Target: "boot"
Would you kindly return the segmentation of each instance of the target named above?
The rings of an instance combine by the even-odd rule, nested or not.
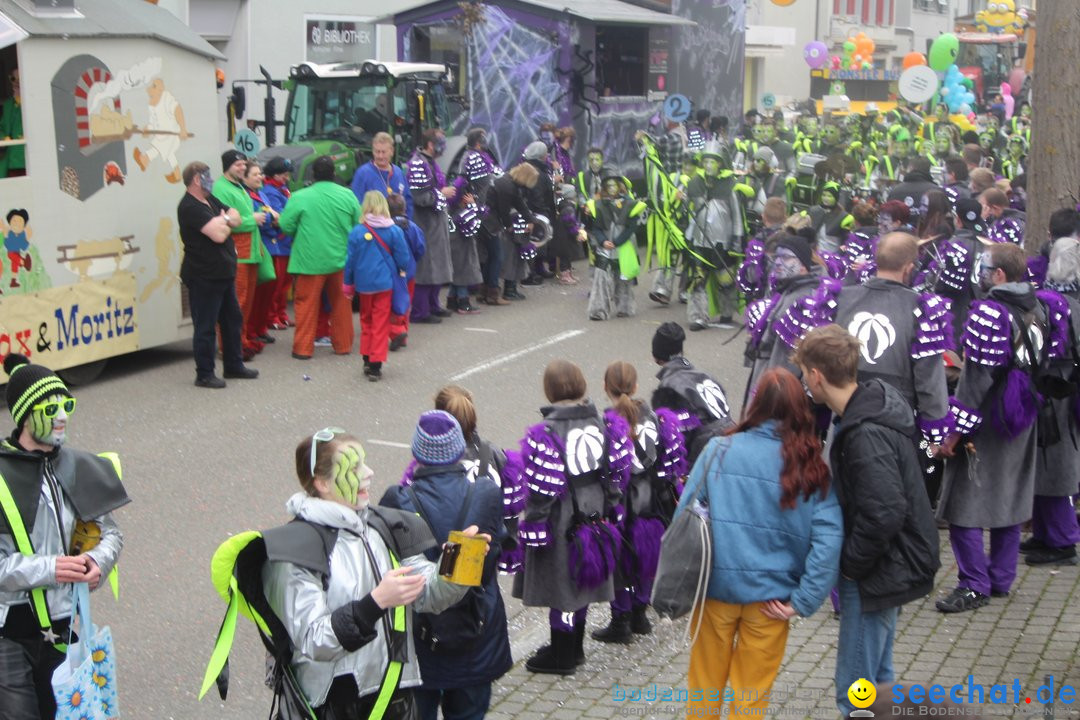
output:
[[[465,315],[478,314],[480,310],[471,305],[470,299],[467,297],[457,298],[456,303],[456,311],[458,314]]]
[[[634,634],[647,635],[651,633],[652,627],[647,615],[647,606],[634,604],[632,611],[630,625],[631,629]]]
[[[579,666],[584,664],[586,660],[583,647],[583,644],[585,632],[585,624],[583,620],[580,624],[576,625],[574,629],[575,645],[575,653],[574,657],[575,661],[575,665]]]
[[[487,305],[500,306],[511,305],[510,301],[502,297],[499,288],[495,287],[496,288],[486,287],[485,301]]]
[[[575,645],[575,632],[559,631],[551,629],[551,645],[539,649],[526,663],[526,669],[532,672],[546,674],[569,675],[574,674],[576,670],[576,665],[574,661]]]
[[[611,620],[607,627],[592,632],[591,637],[595,640],[608,643],[628,644],[632,641],[631,622],[631,617],[629,613],[620,613],[612,610]]]

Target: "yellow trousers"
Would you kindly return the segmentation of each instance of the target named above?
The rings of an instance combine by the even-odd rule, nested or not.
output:
[[[770,692],[784,656],[789,622],[772,619],[761,612],[764,603],[732,604],[706,598],[704,605],[696,610],[691,620],[691,628],[696,627],[699,613],[704,613],[699,634],[691,650],[688,678],[688,709],[693,708],[696,716],[718,716],[726,702],[731,702],[730,715],[735,718],[742,709],[760,709],[753,714],[763,717],[769,702]]]

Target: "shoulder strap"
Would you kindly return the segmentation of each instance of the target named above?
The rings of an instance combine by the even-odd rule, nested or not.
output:
[[[371,232],[374,237],[384,251],[383,258],[390,269],[392,277],[398,273],[397,268],[392,259],[392,254],[388,247],[379,234],[371,226],[364,222],[364,227]]]
[[[493,463],[493,453],[491,443],[481,440],[479,443],[479,461],[477,477],[487,476]]]
[[[30,538],[6,481],[0,475],[0,508],[10,529],[18,551],[29,558],[34,555],[34,549]],[[52,630],[52,624],[44,589],[40,587],[35,587],[29,591],[32,609],[41,631],[47,641],[57,637]],[[60,643],[53,643],[54,647],[62,653],[66,653],[67,645]]]

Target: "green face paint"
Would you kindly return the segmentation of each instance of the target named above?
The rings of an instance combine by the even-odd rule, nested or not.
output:
[[[362,509],[369,504],[368,489],[370,482],[370,474],[364,474],[370,471],[363,465],[364,455],[362,448],[354,444],[343,444],[336,451],[333,458],[333,474],[331,485],[331,492],[334,498],[351,507]]]
[[[50,396],[32,408],[27,420],[31,435],[36,441],[45,445],[60,446],[66,441],[66,428],[69,417],[63,406],[68,397],[59,393]],[[48,415],[55,409],[55,414]]]

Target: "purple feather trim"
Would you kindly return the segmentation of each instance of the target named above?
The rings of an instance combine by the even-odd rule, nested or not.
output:
[[[978,430],[983,421],[982,416],[975,410],[966,406],[954,397],[950,397],[950,409],[954,422],[957,431],[965,435],[972,435]]]
[[[854,265],[858,262],[872,262],[876,255],[876,249],[878,241],[878,235],[870,236],[860,232],[849,234],[844,245],[844,251],[848,265]]]
[[[539,548],[548,546],[552,541],[548,522],[536,522],[520,521],[518,528],[518,537],[520,542],[527,546]]]
[[[1027,259],[1028,279],[1035,287],[1040,288],[1044,286],[1047,278],[1049,262],[1049,257],[1040,254]]]
[[[841,280],[847,275],[848,269],[847,263],[844,257],[840,255],[826,251],[819,250],[818,254],[821,259],[830,278],[837,280]]]
[[[689,471],[685,438],[680,429],[680,425],[677,415],[668,408],[658,408],[655,412],[658,420],[659,438],[661,451],[657,461],[657,476],[662,477],[685,477]]]
[[[941,254],[943,264],[939,277],[939,281],[952,290],[959,292],[963,291],[971,286],[972,266],[973,255],[968,247],[958,242],[948,241],[943,248]]]
[[[780,294],[774,294],[768,298],[760,299],[748,305],[745,314],[745,324],[748,331],[749,340],[752,347],[758,346],[763,338],[768,327],[768,321],[773,309],[780,300]]]
[[[956,428],[952,414],[948,413],[942,418],[935,420],[931,420],[921,416],[918,419],[919,430],[929,443],[941,445],[945,440]]]
[[[563,449],[560,440],[549,432],[543,423],[539,423],[529,428],[521,444],[521,454],[523,461],[523,478],[530,492],[561,499],[567,492]]]
[[[528,494],[528,488],[524,481],[524,465],[521,453],[517,451],[506,451],[506,461],[500,474],[502,483],[504,508],[504,517],[514,517],[524,510]]]
[[[832,323],[836,310],[836,298],[843,284],[832,278],[823,278],[815,292],[794,302],[774,324],[773,328],[778,338],[793,350],[811,329]]]
[[[1029,375],[1018,368],[1011,368],[1007,374],[1000,401],[995,407],[991,417],[995,429],[1007,440],[1015,439],[1031,426],[1037,418],[1042,399],[1035,389]]]
[[[519,543],[513,548],[504,550],[500,555],[498,562],[498,567],[499,571],[509,574],[515,574],[521,571],[524,567],[525,553],[524,547]]]
[[[413,481],[414,472],[418,466],[417,462],[414,458],[409,464],[405,470],[399,484],[404,487],[410,485]]]
[[[1061,294],[1050,290],[1041,290],[1036,293],[1038,299],[1048,308],[1048,335],[1050,343],[1047,357],[1051,359],[1062,359],[1068,357],[1070,352],[1069,339],[1069,327],[1071,319],[1071,314],[1068,302]]]
[[[634,459],[635,449],[628,421],[614,409],[607,409],[604,413],[604,417],[608,439],[608,460],[610,480],[621,491],[625,491],[630,479]]]
[[[915,340],[911,348],[911,356],[913,360],[934,356],[953,349],[953,327],[949,301],[939,295],[924,293],[920,297],[915,313],[917,323]]]
[[[1008,242],[1018,245],[1022,243],[1024,236],[1024,226],[1020,221],[1013,217],[1002,217],[992,225],[987,234],[987,238],[992,241],[997,243]]]
[[[634,523],[631,529],[631,537],[638,561],[637,573],[639,578],[650,580],[655,577],[659,559],[661,539],[665,531],[664,525],[658,518],[638,518]]]
[[[601,520],[596,522],[582,524],[575,529],[569,543],[568,554],[570,575],[579,589],[589,590],[599,587],[611,576],[615,568],[616,556],[619,540],[618,533],[610,523]]]
[[[744,260],[741,264],[737,273],[737,282],[741,291],[750,296],[759,292],[767,272],[765,250],[765,245],[760,239],[754,238],[747,244]]]
[[[1001,367],[1009,364],[1012,351],[1011,343],[1010,317],[1007,309],[1000,303],[990,300],[980,300],[972,304],[964,334],[965,360],[992,367]]]
[[[679,430],[685,434],[701,426],[701,420],[694,414],[688,411],[682,410],[677,413],[677,421]]]

